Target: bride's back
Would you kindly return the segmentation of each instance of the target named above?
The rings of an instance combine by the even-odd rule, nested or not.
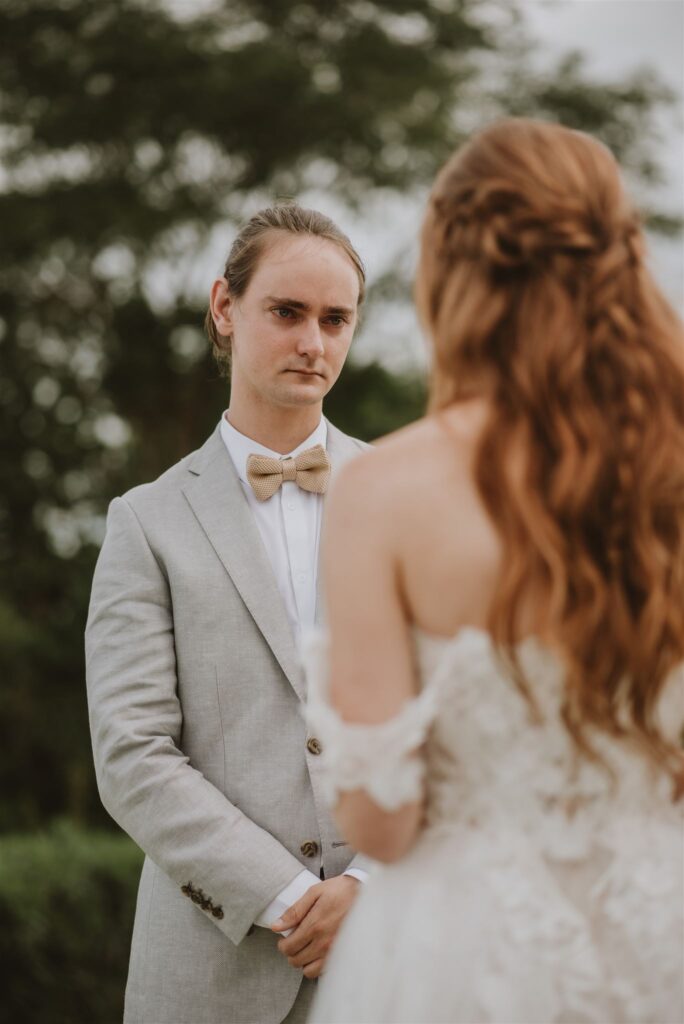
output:
[[[502,548],[501,539],[484,506],[473,477],[473,463],[489,408],[487,401],[477,399],[423,419],[384,439],[373,454],[377,472],[388,494],[394,495],[391,537],[400,570],[402,591],[410,620],[427,633],[452,637],[464,624],[486,628],[501,566]]]
[[[659,293],[645,264],[642,233],[611,154],[593,139],[557,126],[516,119],[488,128],[454,156],[435,182],[424,224],[416,290],[419,311],[433,346],[428,416],[386,439],[350,473],[366,492],[366,509],[355,525],[359,580],[349,564],[343,608],[358,587],[388,612],[376,626],[384,638],[373,671],[392,657],[391,671],[399,677],[407,649],[395,629],[399,616],[390,611],[394,586],[405,620],[432,634],[449,638],[467,624],[488,631],[497,647],[512,654],[519,639],[532,634],[555,650],[566,671],[565,723],[581,748],[585,729],[597,727],[613,734],[631,731],[676,778],[683,774],[681,753],[655,727],[653,712],[670,672],[684,660],[684,348],[679,320]],[[357,672],[351,654],[337,651],[341,676]],[[341,530],[353,521],[340,506],[335,516]]]
[[[485,130],[451,159],[435,182],[424,224],[415,295],[433,350],[429,416],[387,440],[377,453],[377,470],[389,495],[395,494],[392,528],[401,594],[409,619],[426,631],[447,637],[468,623],[488,630],[498,646],[512,651],[521,636],[536,635],[556,651],[566,670],[565,721],[580,747],[585,726],[617,733],[632,729],[678,776],[682,760],[670,744],[666,755],[652,715],[667,676],[684,658],[684,347],[680,322],[658,291],[645,264],[642,233],[611,154],[593,139],[557,126],[513,119]]]

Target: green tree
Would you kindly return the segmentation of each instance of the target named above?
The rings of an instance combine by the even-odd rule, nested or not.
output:
[[[424,184],[469,127],[500,112],[525,112],[588,128],[608,141],[625,164],[647,179],[659,173],[651,158],[650,115],[668,96],[654,77],[598,87],[574,58],[544,78],[526,71],[527,52],[515,3],[429,0],[237,0],[180,21],[161,4],[112,0],[6,0],[0,5],[0,143],[3,159],[0,207],[5,252],[0,271],[0,644],[4,685],[0,695],[2,743],[0,828],[28,827],[57,813],[94,821],[100,813],[92,781],[85,711],[81,636],[92,569],[107,499],[134,483],[150,478],[200,442],[216,421],[227,393],[209,358],[192,270],[217,224],[230,225],[257,196],[291,195],[316,185],[360,208],[375,188],[405,191]],[[328,407],[344,427],[368,439],[417,416],[423,397],[420,383],[395,379],[378,367],[349,367]]]

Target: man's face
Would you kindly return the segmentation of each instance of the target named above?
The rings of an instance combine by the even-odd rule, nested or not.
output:
[[[320,403],[339,376],[351,343],[356,322],[359,283],[356,271],[350,259],[336,243],[315,237],[274,233],[261,257],[245,292],[238,300],[228,297],[224,304],[225,332],[232,335],[231,400],[237,394],[252,401],[283,407],[300,407]]]

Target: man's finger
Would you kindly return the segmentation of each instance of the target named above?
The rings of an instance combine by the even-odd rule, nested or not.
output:
[[[318,898],[318,886],[312,886],[306,893],[290,907],[285,912],[282,916],[271,925],[272,931],[281,932],[290,929],[295,928],[306,915],[314,904]]]
[[[287,958],[290,965],[297,968],[303,968],[308,964],[318,959],[322,956],[322,950],[318,948],[318,944],[311,942],[301,949],[297,954],[288,956]]]
[[[305,977],[311,979],[319,977],[323,972],[323,968],[325,963],[325,959],[319,959],[311,963],[310,963],[303,968],[303,973]]]
[[[316,924],[315,915],[314,911],[306,916],[303,920],[296,928],[285,934],[278,942],[278,948],[281,953],[288,957],[296,956],[300,952],[314,940]]]
[[[277,944],[279,952],[289,958],[295,956],[310,944],[311,938],[310,934],[306,931],[301,934],[298,928],[296,931],[287,933],[286,937],[281,939]]]

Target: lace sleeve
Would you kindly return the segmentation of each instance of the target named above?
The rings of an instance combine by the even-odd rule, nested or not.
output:
[[[436,694],[428,688],[406,703],[394,717],[377,725],[346,723],[329,704],[327,693],[328,661],[328,635],[317,629],[304,637],[302,651],[308,694],[305,716],[309,727],[320,740],[323,748],[324,779],[330,803],[334,803],[338,792],[342,790],[364,789],[382,809],[393,811],[405,804],[421,798],[423,790],[424,762],[417,750],[423,743],[436,712]]]

